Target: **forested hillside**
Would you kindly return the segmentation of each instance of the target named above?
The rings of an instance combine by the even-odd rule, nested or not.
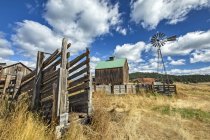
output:
[[[187,82],[191,83],[204,82],[210,82],[210,75],[168,75],[170,80],[172,80],[174,82],[180,82],[189,83]],[[131,73],[129,74],[130,80],[141,77],[142,78],[160,78],[162,75],[163,77],[165,76],[157,73],[147,73],[137,72],[135,73]]]

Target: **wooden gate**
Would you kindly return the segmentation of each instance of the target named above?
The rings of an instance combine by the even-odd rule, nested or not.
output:
[[[90,72],[90,66],[89,64],[90,60],[89,55],[89,51],[87,48],[86,51],[82,54],[75,58],[69,62],[68,63],[68,75],[69,73],[68,80],[68,88],[69,108],[69,112],[86,113],[89,115],[91,111],[91,107],[92,85],[91,77]]]
[[[27,93],[31,100],[31,109],[38,111],[46,122],[50,123],[52,121],[58,125],[63,127],[63,126],[67,125],[69,112],[86,113],[86,115],[90,115],[91,107],[91,95],[92,97],[91,88],[90,71],[89,62],[90,62],[88,49],[83,53],[74,59],[70,61],[69,58],[70,54],[67,50],[70,48],[71,44],[67,44],[67,40],[63,39],[61,51],[57,50],[48,57],[45,58],[45,52],[38,52],[37,59],[36,69],[29,74],[22,78],[21,86],[19,94]]]

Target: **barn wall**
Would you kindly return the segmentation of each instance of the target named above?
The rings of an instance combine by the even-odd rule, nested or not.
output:
[[[126,62],[123,69],[123,82],[124,84],[129,83],[129,69],[127,61]]]
[[[124,83],[123,79],[124,75],[123,68],[114,68],[110,69],[96,69],[95,72],[95,78],[96,84],[122,84]]]
[[[24,66],[20,64],[16,64],[18,65],[12,65],[11,67],[7,67],[2,70],[2,75],[9,75],[7,74],[12,75],[16,75],[17,70],[21,71],[22,73],[23,71],[23,76],[28,74],[32,72],[27,68]]]

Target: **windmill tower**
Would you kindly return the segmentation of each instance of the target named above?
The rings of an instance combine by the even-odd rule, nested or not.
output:
[[[161,76],[161,80],[164,85],[165,82],[169,84],[169,81],[166,69],[163,58],[161,50],[161,47],[165,45],[167,43],[165,42],[174,41],[176,40],[176,34],[175,36],[167,37],[166,36],[164,33],[161,33],[159,32],[154,35],[153,36],[151,39],[151,44],[155,47],[157,48],[157,57],[158,55],[157,62],[157,73],[161,72],[162,69],[163,71],[165,76],[163,76],[165,77]]]

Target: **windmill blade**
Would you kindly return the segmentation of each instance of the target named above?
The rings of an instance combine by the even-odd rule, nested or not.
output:
[[[167,41],[176,41],[176,35],[170,37],[169,38],[168,36]]]
[[[159,37],[162,39],[166,36],[165,35],[164,33],[160,33]]]

